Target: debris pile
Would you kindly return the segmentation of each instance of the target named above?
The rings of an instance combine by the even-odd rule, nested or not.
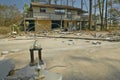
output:
[[[112,42],[116,42],[120,41],[120,32],[112,32],[110,33],[105,35],[105,39]]]

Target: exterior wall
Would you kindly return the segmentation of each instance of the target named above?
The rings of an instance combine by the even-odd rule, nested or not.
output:
[[[46,12],[49,13],[55,13],[54,9],[55,10],[56,9],[52,8],[46,8]]]
[[[71,10],[72,14],[77,15],[77,11],[73,10],[72,11]]]
[[[73,10],[71,11],[73,16],[72,19],[75,20],[80,20],[81,16],[77,14],[79,13],[75,10]]]
[[[54,13],[54,10],[56,9],[52,8],[46,8],[46,13]],[[32,7],[33,9],[33,14],[35,12],[39,12],[40,14],[40,7]]]
[[[38,12],[40,12],[40,7],[32,7],[33,9],[33,13]]]
[[[68,22],[69,21],[64,21],[64,28],[68,28],[67,24]]]
[[[45,20],[50,19],[50,20],[60,20],[61,19],[61,15],[55,14],[55,8],[46,8],[46,12],[44,13],[43,12],[40,12],[40,7],[33,7],[33,17],[36,17],[42,20],[42,21],[44,18]],[[70,20],[72,18],[72,20],[80,20],[80,16],[77,14],[77,10],[71,10],[71,13],[72,13],[72,17],[70,18],[67,17],[67,15],[65,14],[62,15],[62,18],[63,20]],[[66,11],[66,10],[65,10]],[[66,13],[66,12],[65,12]]]
[[[38,32],[43,31],[47,31],[51,30],[51,20],[39,20],[35,21],[36,26],[35,24],[35,31]]]

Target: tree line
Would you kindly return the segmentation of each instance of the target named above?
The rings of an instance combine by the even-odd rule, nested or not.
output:
[[[119,9],[120,5],[120,0],[79,0],[79,1],[78,5],[79,4],[81,8],[82,9],[85,10],[83,9],[85,5],[86,6],[90,7],[89,8],[88,10],[89,14],[89,20],[88,20],[89,22],[88,29],[92,29],[90,28],[94,25],[95,27],[97,24],[98,19],[99,21],[99,23],[101,27],[101,30],[107,30],[107,27],[110,26],[119,26],[120,24],[120,7]],[[49,4],[58,4],[70,6],[75,6],[75,3],[78,2],[78,0],[47,0],[45,1]],[[86,4],[85,2],[89,3],[89,6],[87,5]],[[41,1],[39,0],[31,0],[34,1]],[[94,19],[94,24],[92,23],[93,21]]]
[[[101,26],[101,30],[106,30],[107,28],[107,26],[119,26],[120,22],[119,23],[120,19],[120,0],[90,0],[88,2],[89,4],[89,10],[88,10],[90,14],[89,15],[89,23],[88,28],[91,29],[91,27],[93,24],[92,25],[92,20],[96,20],[94,22],[94,26],[95,25],[98,23],[96,22],[99,18],[100,20]],[[19,24],[23,18],[23,15],[18,9],[15,5],[4,5],[0,4],[0,26],[8,26],[14,24]],[[47,0],[48,4],[52,4],[52,3],[56,4],[60,4],[64,5],[73,6],[75,5],[76,0]],[[87,0],[78,0],[80,1],[79,2],[78,4],[82,7],[80,8],[83,9],[83,7],[85,3],[83,3]],[[30,1],[34,1],[36,0],[32,0]]]
[[[120,5],[120,0],[89,0],[89,7],[90,5],[89,12],[89,28],[91,28],[92,24],[92,17],[95,21],[94,20],[94,25],[96,25],[96,21],[98,20],[99,17],[100,22],[101,30],[107,30],[108,25],[109,27],[114,26],[119,26],[120,24],[120,7],[119,9]]]
[[[8,27],[11,25],[15,24],[19,24],[21,19],[22,19],[22,14],[15,5],[4,5],[0,4],[0,28],[1,26]]]

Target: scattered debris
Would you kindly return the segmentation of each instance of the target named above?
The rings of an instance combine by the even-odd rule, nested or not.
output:
[[[12,31],[11,34],[13,35],[17,35],[17,32],[16,31]]]
[[[91,42],[87,40],[86,42],[88,43]]]
[[[75,33],[75,35],[80,36],[83,34],[81,33]]]
[[[2,50],[1,55],[5,55],[9,53],[9,51],[3,51]]]
[[[70,40],[67,41],[74,41],[70,39]]]
[[[101,42],[97,41],[93,41],[92,44],[97,45],[97,44],[101,44]]]
[[[13,49],[9,51],[12,53],[19,52],[21,50],[19,49]]]

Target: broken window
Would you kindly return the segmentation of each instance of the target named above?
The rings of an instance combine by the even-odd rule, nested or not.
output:
[[[61,10],[57,9],[55,11],[56,14],[65,14],[65,10]]]
[[[46,8],[40,8],[40,12],[46,12]]]

